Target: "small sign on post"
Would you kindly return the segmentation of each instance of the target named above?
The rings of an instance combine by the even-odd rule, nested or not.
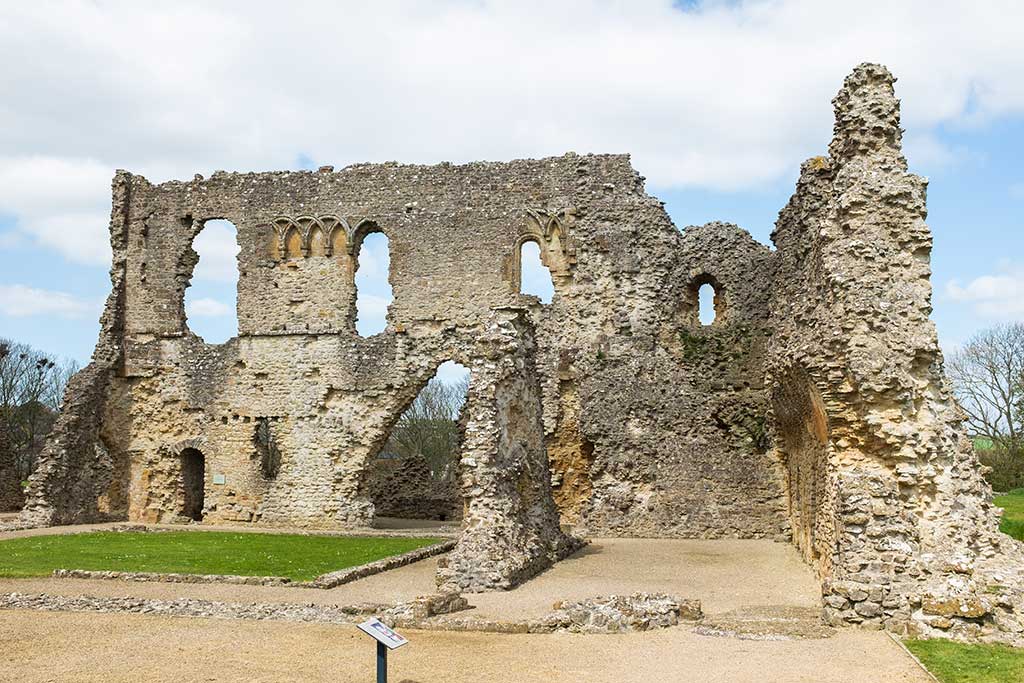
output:
[[[377,683],[387,683],[387,654],[388,650],[396,649],[408,643],[408,640],[399,634],[375,617],[374,617],[358,625],[358,628],[376,640],[377,644]]]

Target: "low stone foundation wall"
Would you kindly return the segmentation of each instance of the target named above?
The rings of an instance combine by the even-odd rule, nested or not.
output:
[[[315,580],[303,586],[323,589],[327,589],[342,585],[365,577],[411,564],[430,557],[451,551],[457,544],[457,540],[450,540],[438,544],[418,549],[399,555],[386,558],[359,566],[333,572],[319,576]]]
[[[79,570],[75,569],[57,569],[52,574],[53,578],[66,579],[93,579],[143,582],[205,584],[214,583],[244,585],[278,586],[293,585],[303,585],[293,583],[291,579],[285,577],[222,575],[135,572]]]
[[[186,598],[163,600],[122,597],[60,596],[45,594],[0,593],[0,609],[30,609],[48,611],[157,614],[169,616],[344,624],[353,623],[369,615],[375,615],[385,621],[425,619],[451,611],[468,608],[467,602],[458,595],[437,595],[423,596],[408,603],[393,605],[366,603],[342,606],[286,603],[232,603]]]
[[[31,609],[35,610],[110,613],[120,612],[206,618],[265,620],[318,623],[351,624],[373,614],[394,628],[458,631],[478,631],[502,633],[551,633],[559,631],[581,633],[619,633],[671,627],[683,621],[698,621],[702,616],[700,602],[661,594],[640,594],[594,598],[568,603],[557,603],[553,612],[539,619],[512,621],[444,617],[471,608],[466,598],[456,593],[439,593],[422,596],[408,602],[396,604],[362,603],[344,606],[285,603],[227,603],[186,598],[162,600],[121,597],[58,596],[46,594],[0,593],[0,609]]]
[[[694,630],[700,635],[734,638],[743,640],[780,641],[830,638],[835,633],[835,629],[825,624],[822,618],[822,609],[814,607],[775,606],[761,606],[744,608],[716,615],[705,620]]]

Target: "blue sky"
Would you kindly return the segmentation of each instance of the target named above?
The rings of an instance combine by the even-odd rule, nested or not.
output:
[[[944,347],[951,348],[984,326],[1024,317],[1024,50],[1018,37],[1024,11],[1021,3],[866,2],[850,15],[830,3],[790,0],[739,2],[467,2],[440,0],[433,2],[329,3],[284,16],[273,3],[218,4],[184,1],[157,9],[136,4],[69,2],[60,16],[27,3],[0,9],[0,134],[0,334],[84,363],[95,343],[98,316],[109,287],[107,233],[110,179],[115,168],[126,168],[158,181],[217,170],[268,170],[391,160],[424,163],[547,156],[567,152],[627,152],[679,227],[718,219],[737,223],[767,244],[774,220],[792,192],[801,160],[825,152],[832,129],[830,100],[856,62],[883,61],[898,75],[910,169],[929,178],[929,222],[934,234],[934,315]],[[198,245],[202,258],[189,294],[190,323],[204,338],[221,339],[233,333],[233,236],[229,226],[207,226]],[[386,310],[386,248],[369,243],[360,260],[360,293],[369,309],[359,325],[370,324]],[[302,44],[327,25],[347,27],[323,59],[309,59],[307,50],[254,50],[253,45]],[[535,48],[522,51],[523,34]]]

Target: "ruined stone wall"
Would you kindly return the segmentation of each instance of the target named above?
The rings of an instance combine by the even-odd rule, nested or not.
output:
[[[551,496],[549,460],[544,445],[540,381],[535,361],[536,341],[533,326],[516,308],[498,310],[495,322],[477,338],[478,350],[470,366],[471,378],[465,409],[466,428],[460,462],[460,482],[465,508],[462,531],[456,549],[438,561],[437,584],[441,591],[477,592],[512,587],[580,548],[582,542],[560,532],[558,511]]]
[[[154,186],[141,177],[119,174],[115,241],[115,293],[105,315],[104,362],[83,374],[91,384],[68,395],[88,397],[90,424],[57,433],[89,442],[53,451],[50,467],[62,468],[62,452],[101,452],[102,472],[73,482],[44,472],[34,493],[38,510],[60,508],[76,521],[125,507],[133,521],[181,521],[185,503],[181,453],[194,447],[206,458],[204,521],[343,528],[372,521],[373,505],[362,483],[367,464],[379,450],[398,416],[441,361],[456,360],[469,367],[478,337],[501,306],[526,307],[537,335],[537,377],[542,386],[543,422],[560,506],[567,520],[592,533],[668,536],[775,536],[783,525],[777,475],[764,443],[763,352],[772,254],[735,226],[716,224],[679,233],[623,156],[567,156],[555,159],[458,166],[364,165],[312,173],[223,174]],[[189,331],[182,301],[198,257],[190,246],[206,220],[229,219],[237,228],[239,336],[221,345],[208,345]],[[393,301],[386,332],[364,339],[354,331],[355,275],[362,239],[378,230],[389,236]],[[555,280],[556,298],[547,307],[518,292],[520,246],[536,240]],[[700,327],[694,310],[697,280],[717,282],[724,313],[714,326]],[[58,493],[72,483],[89,496],[114,498],[103,506]],[[278,462],[266,468],[267,443],[272,443]]]
[[[769,350],[768,372],[780,459],[786,472],[787,504],[794,541],[822,575],[827,617],[834,623],[866,623],[904,632],[1020,640],[1022,597],[1022,545],[997,531],[997,516],[944,375],[935,327],[930,321],[930,233],[925,223],[925,180],[908,172],[900,147],[899,107],[891,76],[882,66],[862,65],[850,76],[834,101],[837,125],[828,155],[804,163],[796,193],[780,216],[774,236],[779,263],[771,305],[773,334]]]
[[[375,507],[375,515],[399,518],[449,521],[462,519],[463,503],[456,481],[444,478],[439,479],[432,476],[429,464],[423,456],[412,456],[378,459],[373,462],[367,475],[369,493]]]
[[[1020,640],[1024,550],[996,530],[996,514],[947,385],[930,312],[930,234],[925,223],[925,181],[907,172],[892,77],[882,67],[862,65],[836,98],[836,128],[829,154],[804,163],[796,192],[778,217],[774,253],[735,225],[716,223],[677,230],[624,156],[577,156],[457,166],[364,165],[299,173],[226,174],[158,185],[120,171],[114,185],[112,290],[93,361],[70,384],[64,410],[33,477],[24,519],[34,523],[75,522],[117,515],[140,521],[181,521],[189,515],[182,454],[203,454],[203,522],[330,528],[368,525],[375,515],[368,470],[399,417],[443,361],[454,360],[472,371],[458,487],[466,517],[458,546],[438,572],[441,586],[463,590],[507,588],[577,547],[558,522],[593,535],[788,538],[821,575],[829,621]],[[228,219],[237,227],[239,336],[221,345],[207,345],[188,330],[182,299],[197,260],[191,242],[210,219]],[[355,332],[355,276],[362,239],[378,230],[389,237],[393,296],[385,332],[365,339]],[[520,247],[534,240],[554,280],[555,295],[549,306],[519,292]],[[700,324],[697,291],[704,284],[715,286],[715,323]]]
[[[776,466],[769,451],[763,383],[763,357],[767,335],[767,299],[773,271],[772,253],[734,225],[715,223],[678,231],[657,229],[666,220],[658,202],[633,206],[601,202],[590,207],[587,224],[575,223],[579,240],[587,244],[586,259],[581,252],[573,289],[565,293],[565,302],[540,324],[540,339],[547,340],[548,390],[549,449],[556,478],[556,500],[575,503],[575,524],[593,534],[696,537],[776,537],[784,526]],[[718,318],[706,327],[697,318],[697,288],[706,282],[716,285]],[[620,229],[628,220],[641,227]]]

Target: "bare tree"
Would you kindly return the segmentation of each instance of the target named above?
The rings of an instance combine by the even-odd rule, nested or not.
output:
[[[405,457],[419,455],[425,458],[430,467],[431,475],[438,479],[448,478],[454,471],[453,465],[458,455],[457,451],[461,438],[458,419],[468,391],[469,380],[468,376],[459,382],[447,383],[435,378],[429,382],[400,417],[384,449],[385,453]]]
[[[1008,447],[1017,446],[1024,435],[1024,342],[1024,323],[1015,323],[995,327],[978,333],[962,348],[951,355],[947,362],[947,367],[958,401],[968,417],[968,425],[973,435],[990,439],[994,444]]]
[[[24,480],[34,471],[38,455],[60,409],[67,383],[79,367],[74,361],[57,361],[25,344],[0,338],[0,443],[7,452],[7,459],[13,462],[19,479]]]

